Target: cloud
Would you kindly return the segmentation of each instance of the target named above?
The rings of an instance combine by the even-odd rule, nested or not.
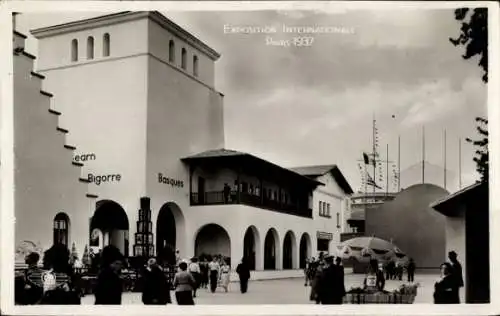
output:
[[[406,127],[410,127],[440,120],[451,115],[463,112],[469,106],[484,106],[486,103],[486,89],[481,83],[480,78],[467,78],[460,90],[454,90],[451,86],[450,82],[446,80],[441,80],[425,84],[410,92],[411,98],[413,103],[408,109],[406,116],[401,124]],[[473,102],[471,105],[469,102]]]

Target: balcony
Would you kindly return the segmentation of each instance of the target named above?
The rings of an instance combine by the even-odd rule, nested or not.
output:
[[[308,208],[300,207],[291,203],[282,203],[278,201],[262,197],[257,195],[241,192],[233,191],[226,197],[222,191],[213,191],[211,192],[206,192],[202,194],[195,192],[191,193],[190,202],[192,206],[209,205],[241,204],[273,211],[285,214],[309,218],[312,218],[312,209]]]

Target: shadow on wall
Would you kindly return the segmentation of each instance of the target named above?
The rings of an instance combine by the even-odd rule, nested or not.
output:
[[[436,268],[445,260],[446,256],[445,229],[445,217],[430,207],[430,204],[443,197],[450,195],[445,189],[431,184],[418,184],[410,187],[399,193],[394,200],[387,202],[375,209],[368,210],[365,216],[366,236],[374,235],[382,239],[391,240],[404,252],[410,257],[414,258],[417,268]]]

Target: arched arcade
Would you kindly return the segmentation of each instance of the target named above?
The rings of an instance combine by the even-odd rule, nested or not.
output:
[[[250,270],[255,270],[259,263],[262,259],[260,249],[260,236],[258,231],[256,227],[252,225],[248,227],[245,233],[244,238],[243,246],[244,252],[243,250],[243,255],[248,261],[249,266]]]
[[[91,246],[98,246],[101,248],[107,245],[112,245],[116,247],[126,256],[128,256],[129,246],[129,223],[127,215],[124,209],[117,202],[110,200],[101,200],[96,203],[96,209],[90,221],[91,241]]]
[[[228,232],[221,226],[217,224],[211,223],[205,225],[201,227],[195,235],[195,256],[198,257],[202,255],[208,255],[212,256],[217,255],[221,255],[224,257],[231,258],[231,241]],[[236,262],[241,258],[235,258],[231,261],[237,260],[234,262]]]
[[[183,248],[185,235],[185,219],[179,206],[175,203],[171,202],[167,202],[160,208],[156,223],[156,253],[161,262],[175,263],[175,251],[180,248]]]

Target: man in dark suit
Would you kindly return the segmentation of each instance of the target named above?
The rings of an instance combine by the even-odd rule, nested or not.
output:
[[[451,270],[451,274],[453,278],[454,284],[453,291],[453,295],[456,303],[460,303],[460,293],[459,295],[460,288],[464,286],[464,284],[462,272],[462,267],[457,258],[458,256],[456,252],[451,250],[448,254],[448,258],[449,258],[452,269]]]

